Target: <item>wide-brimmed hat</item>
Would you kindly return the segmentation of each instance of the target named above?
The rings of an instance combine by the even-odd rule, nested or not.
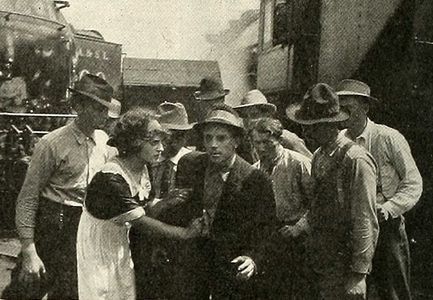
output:
[[[350,115],[340,109],[339,100],[338,96],[335,92],[329,85],[322,83],[318,83],[310,88],[304,96],[302,103],[292,104],[286,109],[286,113],[289,119],[297,123],[305,125],[310,125],[318,123],[329,123],[340,122],[348,119]]]
[[[171,130],[190,130],[195,125],[188,122],[188,116],[185,108],[182,103],[178,103],[164,102],[158,106],[157,111],[159,117],[159,121],[164,128]]]
[[[220,124],[229,126],[235,128],[243,133],[244,129],[243,121],[234,109],[224,104],[215,106],[207,115],[205,119],[194,126],[195,129],[200,129],[204,126],[208,124]]]
[[[267,112],[271,114],[275,113],[276,111],[276,106],[273,104],[268,102],[266,98],[263,94],[263,93],[256,89],[255,89],[248,92],[241,101],[240,105],[234,107],[234,108],[241,116],[248,108],[255,107],[256,107],[263,111]]]
[[[225,96],[229,94],[230,90],[228,89],[224,89],[221,81],[211,78],[205,78],[201,80],[199,88],[194,94],[194,97],[198,100],[211,100],[220,98]]]
[[[81,94],[109,108],[112,108],[112,103],[113,89],[110,84],[103,79],[95,75],[91,74],[85,74],[82,78],[75,83],[73,88],[69,88],[72,92]]]
[[[369,86],[365,83],[357,80],[349,79],[345,79],[340,82],[337,86],[336,93],[340,96],[360,96],[365,98],[369,100],[378,101],[378,99],[373,97],[370,95],[371,91]]]

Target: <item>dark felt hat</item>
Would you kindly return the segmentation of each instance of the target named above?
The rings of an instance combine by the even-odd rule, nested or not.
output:
[[[194,93],[194,97],[198,100],[211,100],[220,98],[225,96],[229,94],[230,90],[226,89],[224,89],[221,80],[217,80],[212,78],[205,78],[201,80],[199,89]]]
[[[338,96],[335,92],[329,85],[322,83],[318,83],[310,88],[304,96],[302,103],[292,104],[286,109],[286,113],[289,119],[297,123],[305,125],[310,125],[318,123],[327,123],[340,122],[348,119],[349,115],[340,109],[339,100]]]
[[[109,108],[112,108],[112,103],[113,89],[110,84],[103,79],[95,75],[91,74],[85,74],[81,79],[74,83],[74,87],[69,89],[73,92],[81,94]]]

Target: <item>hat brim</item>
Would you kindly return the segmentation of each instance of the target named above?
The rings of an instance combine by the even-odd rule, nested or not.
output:
[[[111,102],[113,98],[110,98],[110,101],[106,100],[89,93],[88,93],[84,91],[79,90],[72,88],[68,88],[71,92],[78,93],[82,95],[86,96],[109,108],[110,110],[112,107],[112,106]]]
[[[351,91],[340,91],[335,93],[339,96],[360,96],[376,102],[380,102],[379,101],[378,99],[366,94],[353,92]]]
[[[212,124],[217,124],[229,126],[233,128],[237,129],[243,132],[245,130],[243,126],[241,126],[233,124],[233,123],[221,118],[212,118],[196,124],[194,125],[194,129],[198,130],[202,129],[205,125]]]
[[[336,115],[332,117],[327,118],[311,119],[303,119],[299,118],[296,114],[300,109],[301,108],[301,104],[293,104],[286,108],[286,114],[289,119],[294,122],[303,125],[311,125],[321,123],[336,123],[344,121],[348,119],[349,119],[349,114],[343,111],[341,111]]]
[[[277,110],[275,105],[271,103],[259,103],[257,104],[247,104],[235,106],[234,109],[240,114],[244,113],[245,112],[250,108],[258,108],[261,110],[266,111],[273,114]]]
[[[207,93],[202,94],[200,91],[196,91],[194,94],[195,99],[198,100],[212,100],[224,97],[230,93],[230,90],[225,88],[223,93],[211,93],[205,94]]]
[[[166,129],[169,130],[173,130],[186,131],[190,130],[194,127],[196,123],[184,124],[185,125],[175,124],[165,123],[161,123],[161,126]]]

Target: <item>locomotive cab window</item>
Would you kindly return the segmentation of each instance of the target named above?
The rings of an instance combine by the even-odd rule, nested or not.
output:
[[[288,44],[289,38],[289,33],[290,11],[291,6],[290,4],[291,0],[268,0],[270,1],[265,1],[263,9],[263,42],[263,49],[266,49],[274,47],[278,45],[284,45]]]
[[[273,15],[273,47],[280,44],[284,45],[288,43],[289,23],[289,5],[288,0],[276,0],[275,3]]]

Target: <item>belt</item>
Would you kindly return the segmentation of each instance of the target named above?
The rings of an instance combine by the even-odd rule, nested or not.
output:
[[[61,230],[63,227],[65,219],[69,219],[74,218],[79,219],[82,211],[82,206],[72,206],[57,202],[41,196],[39,203],[38,215],[39,215],[41,221],[44,222],[43,220],[48,218],[52,218],[51,222],[58,226]]]

